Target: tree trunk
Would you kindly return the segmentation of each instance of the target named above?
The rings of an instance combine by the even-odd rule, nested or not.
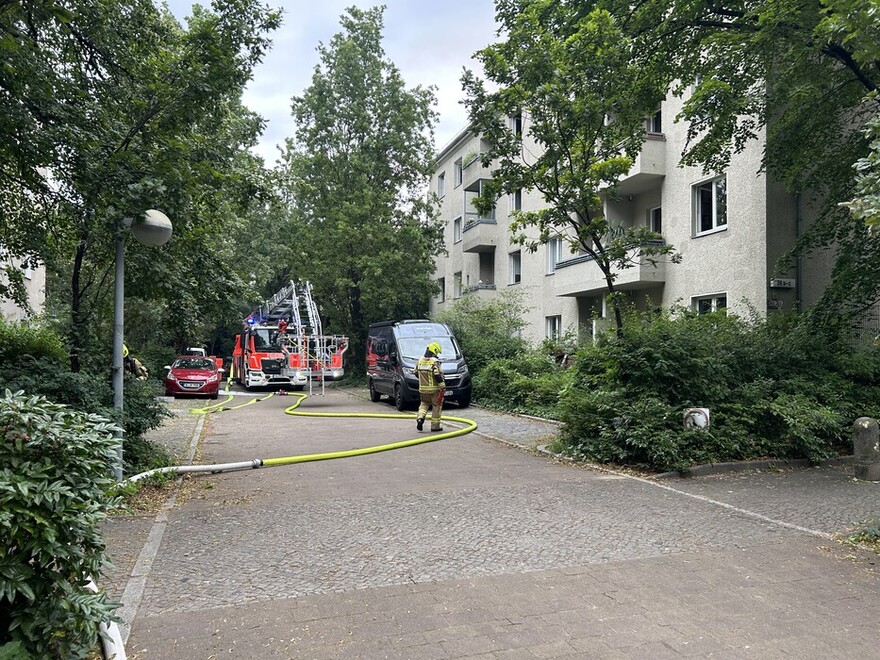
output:
[[[616,328],[616,334],[618,338],[623,338],[623,323],[619,297],[616,295],[616,291],[612,274],[612,265],[604,259],[598,262],[605,278],[608,296],[611,301],[614,313]]]
[[[78,244],[76,249],[71,278],[71,323],[68,335],[68,339],[70,350],[70,367],[72,372],[77,373],[81,370],[80,354],[82,347],[81,339],[84,335],[84,321],[82,317],[82,306],[83,298],[81,288],[81,277],[86,248],[86,240],[81,240]]]

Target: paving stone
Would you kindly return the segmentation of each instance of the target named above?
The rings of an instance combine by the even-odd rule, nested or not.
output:
[[[483,433],[357,458],[193,478],[195,496],[173,508],[131,629],[130,648],[146,658],[233,657],[329,658],[588,657],[853,657],[880,648],[880,632],[868,613],[880,611],[880,581],[870,555],[844,549],[827,536],[877,512],[880,496],[873,484],[854,486],[844,469],[812,469],[650,482],[554,462],[529,450],[557,429],[553,425],[470,408]],[[348,449],[412,438],[411,420],[316,420],[283,415],[290,401],[279,397],[209,418],[202,454],[207,463]],[[113,521],[107,549],[130,565],[149,527],[143,521]],[[302,406],[316,410],[394,411],[331,389],[323,399],[309,398]],[[111,582],[117,589],[124,578],[124,566]],[[181,421],[168,434],[184,435]]]

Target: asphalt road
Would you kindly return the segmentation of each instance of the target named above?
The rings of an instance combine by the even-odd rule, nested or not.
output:
[[[663,657],[784,658],[880,657],[880,581],[875,554],[850,550],[833,536],[880,514],[880,484],[854,482],[847,467],[724,475],[661,482],[565,464],[529,450],[553,437],[553,425],[477,409],[447,411],[476,420],[478,433],[370,456],[191,478],[183,493],[157,516],[129,516],[112,520],[107,528],[108,552],[117,565],[106,587],[124,603],[129,658],[659,658]],[[262,402],[206,417],[197,463],[217,463],[351,449],[418,437],[413,420],[301,418],[283,414],[291,397],[273,397]],[[332,389],[306,400],[303,411],[397,412],[391,407]],[[165,428],[165,440],[173,445],[196,430],[198,416],[182,414]]]

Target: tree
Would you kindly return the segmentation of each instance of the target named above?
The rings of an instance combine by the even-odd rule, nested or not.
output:
[[[818,217],[801,240],[795,255],[833,245],[838,256],[831,286],[811,313],[820,324],[844,312],[857,313],[877,301],[880,278],[880,236],[867,234],[863,222],[855,221],[840,204],[860,197],[852,167],[868,158],[871,123],[880,111],[880,98],[876,94],[880,80],[880,57],[876,3],[853,0],[770,1],[719,3],[702,0],[661,0],[636,3],[613,0],[588,4],[608,7],[632,42],[634,59],[675,94],[685,94],[691,89],[680,118],[689,124],[688,145],[681,162],[720,172],[750,139],[765,139],[763,170],[817,210]],[[863,191],[870,193],[870,178],[862,179]]]
[[[0,32],[15,39],[0,40],[5,77],[0,76],[0,105],[8,122],[0,125],[0,188],[8,193],[1,199],[5,230],[0,240],[11,254],[46,263],[55,276],[67,280],[69,314],[64,315],[71,344],[71,360],[75,371],[101,328],[100,321],[111,291],[114,241],[123,220],[158,205],[175,220],[175,237],[169,250],[148,252],[128,240],[126,248],[134,296],[171,298],[175,292],[198,286],[205,296],[223,289],[215,284],[219,264],[208,254],[223,226],[245,210],[253,197],[243,193],[256,184],[241,167],[240,153],[255,142],[263,121],[238,103],[244,86],[268,45],[266,33],[278,25],[278,15],[255,0],[225,0],[215,3],[217,13],[195,7],[187,31],[166,11],[157,9],[150,0],[110,0],[100,3],[72,0],[63,3],[46,0],[25,6],[15,1],[0,4]]]
[[[433,257],[441,248],[442,234],[426,190],[432,162],[433,127],[435,120],[433,89],[407,88],[397,67],[385,58],[381,43],[384,7],[365,10],[350,8],[341,18],[342,30],[326,45],[319,45],[320,62],[315,68],[310,86],[291,103],[296,137],[287,140],[284,156],[285,195],[295,205],[301,227],[289,237],[295,248],[290,270],[298,279],[311,281],[322,313],[333,332],[350,335],[355,364],[363,364],[363,343],[370,321],[423,315],[436,285],[431,279]]]
[[[674,254],[671,246],[655,242],[659,236],[642,227],[614,232],[603,214],[601,194],[612,194],[615,183],[630,170],[642,146],[645,121],[665,95],[665,88],[639,67],[632,57],[632,43],[611,13],[588,3],[558,2],[554,0],[513,0],[497,4],[497,20],[506,39],[475,54],[496,91],[488,91],[485,83],[469,70],[462,79],[472,125],[492,146],[482,157],[483,165],[495,164],[493,179],[479,204],[491,206],[498,195],[523,189],[539,191],[548,206],[538,211],[517,212],[511,225],[517,241],[533,251],[553,237],[561,237],[573,251],[581,250],[590,255],[602,272],[614,311],[618,332],[622,332],[622,299],[616,294],[615,283],[619,270]],[[509,117],[527,117],[528,137],[537,144],[539,153],[531,153]],[[526,229],[533,226],[538,228],[538,238],[529,238]]]

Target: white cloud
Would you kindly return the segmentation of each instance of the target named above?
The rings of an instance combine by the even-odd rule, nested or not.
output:
[[[442,3],[433,3],[422,0],[383,0],[386,6],[383,44],[387,57],[399,68],[408,86],[436,86],[437,110],[440,116],[435,137],[437,149],[446,145],[467,123],[466,109],[459,103],[463,96],[460,79],[463,68],[480,68],[471,58],[472,54],[495,40],[494,0],[446,0]],[[291,135],[290,98],[301,93],[309,84],[315,66],[319,60],[316,48],[320,42],[327,44],[340,29],[339,18],[348,6],[355,5],[367,8],[379,3],[367,3],[350,0],[321,0],[314,2],[299,0],[269,0],[269,4],[284,9],[283,26],[272,35],[273,47],[256,70],[244,96],[244,104],[267,119],[267,128],[256,152],[271,165],[278,157],[277,145]],[[191,3],[187,0],[169,0],[169,7],[182,22],[190,12]]]

